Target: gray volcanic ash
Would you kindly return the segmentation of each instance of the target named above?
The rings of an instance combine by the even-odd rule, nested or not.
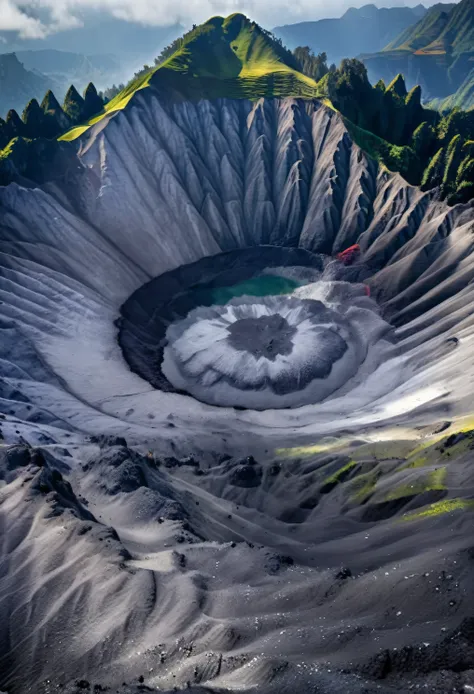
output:
[[[473,205],[449,207],[381,168],[352,142],[341,116],[317,101],[290,100],[169,102],[150,89],[136,95],[130,107],[100,121],[85,136],[61,173],[39,184],[21,179],[0,189],[0,425],[5,444],[0,451],[0,687],[10,694],[29,692],[131,691],[154,690],[294,692],[391,692],[423,687],[438,694],[474,687],[472,512],[474,488],[472,449],[474,298]],[[357,243],[361,255],[348,265],[336,255]]]

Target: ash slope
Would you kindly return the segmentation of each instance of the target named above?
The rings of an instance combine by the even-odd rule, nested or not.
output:
[[[233,691],[287,694],[296,689],[306,692],[372,694],[425,688],[434,694],[469,691],[474,675],[474,646],[472,585],[474,564],[469,535],[473,517],[457,513],[419,523],[390,520],[376,523],[364,517],[367,509],[353,504],[348,513],[350,480],[332,492],[320,481],[345,459],[332,456],[273,463],[208,457],[207,462],[143,455],[128,448],[124,440],[109,438],[72,450],[74,456],[61,460],[61,451],[14,446],[0,454],[0,521],[3,529],[0,559],[1,619],[0,642],[0,686],[10,694],[97,691],[130,692],[141,691]],[[474,481],[465,455],[450,472],[472,491]],[[401,474],[403,461],[393,458],[382,465],[385,485]],[[361,475],[374,461],[367,449],[354,473]]]
[[[7,445],[23,440],[42,444],[42,458],[30,449],[2,451],[0,505],[2,529],[0,589],[2,612],[0,686],[11,694],[52,689],[75,680],[118,687],[124,681],[171,689],[188,685],[282,693],[290,691],[407,691],[413,683],[441,693],[473,684],[472,589],[471,506],[473,491],[470,438],[461,441],[462,449],[431,450],[421,459],[413,441],[351,446],[376,439],[423,436],[412,428],[467,414],[472,406],[473,206],[448,207],[382,170],[353,144],[339,115],[317,102],[293,101],[165,103],[151,90],[136,96],[129,108],[97,126],[60,176],[40,186],[25,180],[0,189],[0,309],[1,429]],[[344,396],[294,411],[241,412],[204,405],[180,394],[158,392],[128,369],[117,344],[116,320],[122,303],[147,281],[168,270],[228,250],[264,244],[294,246],[331,255],[357,241],[361,246],[372,292],[396,327],[398,352]],[[344,446],[337,454],[303,447],[332,435]],[[453,513],[418,518],[417,513],[440,502]],[[100,448],[87,434],[124,434],[128,442],[108,438]],[[198,460],[181,461],[191,451]]]
[[[130,107],[94,127],[63,176],[39,187],[22,182],[0,189],[0,224],[2,244],[2,372],[6,379],[3,403],[7,413],[61,428],[71,426],[85,432],[125,434],[133,443],[160,439],[170,435],[165,426],[170,416],[177,418],[179,432],[171,432],[186,445],[187,432],[204,445],[209,430],[244,444],[270,432],[286,446],[302,438],[382,421],[440,397],[459,414],[469,393],[471,319],[469,309],[474,273],[471,205],[449,208],[435,200],[435,193],[424,193],[382,170],[353,144],[339,115],[317,101],[290,100],[163,103],[151,88],[136,95]],[[398,326],[403,359],[389,363],[371,382],[330,406],[303,408],[291,418],[268,413],[250,414],[207,408],[187,397],[158,393],[127,369],[117,345],[114,323],[122,303],[142,284],[163,272],[222,251],[264,244],[295,246],[329,255],[359,241],[372,276],[369,282],[386,315]],[[445,340],[461,329],[466,336],[455,348]],[[31,442],[35,426],[17,427]],[[11,354],[20,336],[25,354]],[[32,403],[33,415],[25,416],[24,400]],[[42,375],[31,374],[33,361]],[[248,438],[242,442],[242,421]],[[458,366],[466,361],[462,375]]]

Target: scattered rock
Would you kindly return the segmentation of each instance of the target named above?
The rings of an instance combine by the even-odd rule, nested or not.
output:
[[[127,445],[125,438],[117,436],[109,435],[99,435],[97,436],[91,436],[90,439],[91,443],[97,444],[101,448],[112,447],[117,446],[126,447]]]
[[[262,479],[262,467],[252,459],[252,462],[244,462],[243,464],[238,464],[232,471],[230,477],[229,482],[235,486],[246,488],[250,488],[260,486]]]
[[[449,448],[454,446],[464,440],[468,438],[472,438],[473,432],[458,432],[450,435],[444,442],[444,447]]]

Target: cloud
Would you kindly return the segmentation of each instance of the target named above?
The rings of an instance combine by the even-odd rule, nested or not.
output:
[[[294,0],[290,3],[286,0],[0,0],[0,31],[16,31],[21,38],[44,38],[49,34],[83,25],[82,13],[89,11],[101,11],[117,18],[146,25],[165,26],[180,22],[186,26],[206,20],[210,16],[218,14],[226,15],[236,11],[243,12],[269,28],[279,24],[320,18],[324,16],[340,16],[348,6],[361,5],[368,0],[333,0],[329,9],[327,0]],[[405,4],[411,5],[417,4],[418,0],[409,0]],[[381,4],[391,4],[390,0]]]
[[[29,15],[25,10],[20,8],[14,0],[0,0],[0,30],[17,32],[21,38],[44,38],[48,32],[47,27],[39,20]]]

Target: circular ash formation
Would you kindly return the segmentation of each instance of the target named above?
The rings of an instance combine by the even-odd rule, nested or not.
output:
[[[136,292],[124,305],[119,339],[125,356],[131,367],[157,388],[188,394],[203,402],[224,407],[239,407],[259,410],[292,407],[319,402],[345,388],[350,388],[351,381],[366,361],[376,366],[386,343],[381,339],[391,327],[378,317],[376,304],[367,297],[363,284],[345,281],[353,270],[322,256],[294,249],[266,247],[218,255],[156,278]]]
[[[290,355],[294,346],[292,340],[296,332],[296,328],[290,324],[286,318],[277,313],[276,314],[264,315],[256,317],[242,317],[226,326],[228,334],[227,341],[234,350],[251,353],[258,361],[261,357],[274,362],[278,355]]]
[[[236,405],[258,409],[263,409],[281,406],[288,407],[319,401],[350,380],[367,354],[366,346],[349,321],[316,300],[303,300],[285,297],[261,297],[253,303],[251,296],[233,300],[226,305],[195,309],[182,321],[172,324],[167,332],[168,344],[164,352],[163,372],[176,387],[187,391],[202,401],[224,406]]]

